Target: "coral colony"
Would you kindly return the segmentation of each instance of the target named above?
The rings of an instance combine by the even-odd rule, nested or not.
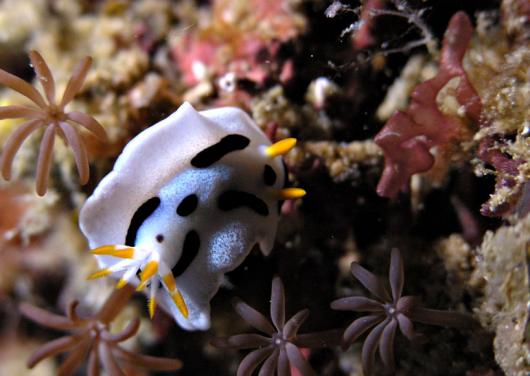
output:
[[[100,366],[110,375],[126,375],[119,363],[130,366],[153,370],[174,370],[181,367],[181,362],[176,359],[161,358],[135,354],[118,345],[137,334],[141,323],[138,318],[133,319],[121,332],[110,332],[110,325],[128,299],[123,299],[123,294],[115,293],[108,299],[103,307],[94,315],[90,317],[80,317],[76,311],[79,302],[75,301],[70,303],[67,312],[67,316],[59,316],[27,304],[21,304],[20,309],[22,314],[43,326],[63,331],[70,331],[71,334],[51,341],[36,350],[28,360],[28,367],[32,368],[46,357],[68,351],[69,354],[57,371],[57,375],[71,375],[76,371],[87,357],[87,374],[91,376],[100,374]]]
[[[364,372],[368,375],[373,373],[374,360],[376,351],[379,347],[381,359],[388,372],[395,372],[393,343],[397,328],[412,342],[416,336],[413,329],[413,321],[434,325],[468,327],[472,326],[472,320],[468,316],[455,312],[440,311],[419,307],[415,298],[411,296],[402,296],[404,281],[403,261],[399,249],[393,249],[391,253],[391,260],[388,279],[391,289],[391,294],[379,278],[354,261],[351,266],[351,272],[358,281],[378,299],[375,300],[359,296],[352,296],[336,300],[331,303],[331,309],[361,312],[370,312],[370,314],[356,319],[345,330],[343,336],[343,344],[346,349],[365,332],[371,330],[364,342],[362,349],[362,360]]]
[[[60,135],[72,149],[78,170],[80,184],[86,184],[89,178],[89,166],[86,148],[74,124],[82,126],[104,141],[108,138],[103,127],[92,117],[82,112],[75,111],[65,112],[65,108],[68,104],[81,89],[91,64],[91,58],[87,57],[77,65],[58,104],[56,100],[56,91],[54,79],[48,66],[40,54],[36,51],[31,51],[30,58],[33,66],[45,93],[46,99],[34,88],[21,79],[0,69],[0,83],[20,93],[32,101],[37,107],[31,105],[25,106],[14,105],[0,107],[0,118],[26,118],[30,120],[18,126],[9,139],[5,143],[0,163],[2,175],[6,180],[11,180],[13,159],[24,141],[30,134],[43,127],[47,127],[42,136],[36,172],[36,191],[41,196],[46,193],[49,174],[53,159],[53,148],[56,134]]]
[[[285,139],[272,144],[245,113],[235,108],[221,108],[197,113],[189,103],[184,103],[174,114],[143,132],[128,144],[116,162],[114,169],[98,186],[81,211],[80,224],[102,268],[87,278],[94,279],[109,276],[118,277],[117,290],[131,284],[139,292],[149,287],[149,316],[153,318],[157,301],[187,330],[208,329],[210,325],[209,301],[219,288],[222,275],[238,266],[257,242],[267,255],[272,248],[282,200],[302,197],[306,192],[298,188],[286,188],[286,171],[279,158],[295,146],[296,139]],[[259,347],[243,360],[237,375],[249,375],[264,360],[260,374],[289,374],[289,363],[304,375],[315,374],[297,346],[305,347],[303,337],[297,338],[297,331],[310,313],[306,310],[300,311],[285,323],[284,291],[281,279],[274,278],[271,297],[271,313],[274,327],[260,314],[242,302],[236,304],[236,309],[245,321],[270,336],[242,335],[214,342],[215,346],[240,348]],[[71,302],[67,317],[59,317],[26,304],[21,307],[22,313],[36,322],[60,330],[74,330],[75,334],[49,343],[35,353],[27,364],[32,367],[44,358],[59,352],[70,350],[70,354],[59,370],[59,374],[71,374],[88,352],[90,374],[95,374],[99,362],[111,373],[122,374],[115,358],[128,361],[133,355],[116,345],[135,335],[140,323],[133,320],[122,333],[112,334],[107,330],[113,316],[81,318],[76,313],[77,302]],[[404,314],[411,308],[407,298],[400,299],[402,285],[402,264],[394,251],[392,269],[401,276],[392,276],[392,288],[397,320],[376,316],[357,333],[346,335],[350,342],[373,324],[381,322],[374,330],[377,337],[368,354],[363,351],[363,363],[366,373],[370,375],[377,341],[383,331],[383,343],[393,338],[397,324],[412,340],[410,320]],[[156,369],[174,369],[180,366],[179,361],[155,360],[140,356],[136,363]],[[362,282],[383,301],[390,300],[386,291],[373,285],[375,278],[361,268],[368,277]],[[335,309],[363,309],[367,306],[351,304],[347,298],[332,304]],[[387,367],[392,351],[388,342],[382,352]],[[384,312],[386,304],[365,299],[368,303]],[[38,70],[48,67],[36,52],[31,56],[40,63]],[[227,219],[213,225],[209,220],[223,217]],[[134,187],[135,181],[144,181],[143,185]],[[172,144],[179,139],[181,148]],[[309,345],[314,339],[306,338]]]
[[[32,342],[27,368],[60,360],[51,372],[58,375],[146,375],[150,372],[177,372],[273,376],[412,374],[445,374],[490,375],[501,373],[518,376],[530,373],[529,339],[528,238],[530,231],[530,157],[528,103],[521,98],[529,89],[530,10],[524,0],[503,0],[496,18],[483,11],[474,21],[463,11],[454,10],[442,35],[431,31],[426,8],[416,8],[404,0],[366,0],[356,8],[336,0],[292,10],[290,2],[212,0],[208,7],[189,2],[141,0],[132,5],[107,0],[68,9],[60,0],[38,10],[61,15],[59,23],[77,17],[81,22],[53,27],[55,38],[66,29],[76,43],[24,35],[31,43],[29,60],[43,93],[19,77],[0,68],[0,84],[21,95],[0,97],[1,174],[6,181],[0,187],[0,203],[18,210],[16,225],[0,223],[3,257],[19,246],[15,275],[26,274],[0,297],[21,300],[17,311],[36,325],[64,333],[50,340]],[[63,316],[36,306],[51,302],[27,292],[39,284],[31,273],[36,263],[29,258],[40,248],[71,245],[78,253],[55,272],[88,277],[57,298],[66,309]],[[349,104],[382,100],[382,92],[369,99],[373,77],[393,72],[393,54],[409,54],[414,71],[400,74],[385,100],[393,110],[377,125],[351,128],[351,113],[372,116]],[[348,17],[359,17],[336,36],[352,40],[338,52],[326,45],[326,64],[306,62],[323,40],[312,28],[327,22],[346,22]],[[421,201],[432,191],[454,206],[456,226],[447,225],[442,208],[423,205],[414,213],[405,197]],[[35,221],[33,217],[46,210],[75,226],[67,236],[49,240],[54,221]],[[68,76],[51,69],[65,57],[79,56],[84,57]],[[134,353],[148,342],[167,342],[163,357]],[[41,207],[9,187],[34,183]],[[410,24],[399,38],[381,26],[382,18]],[[224,300],[235,288],[244,299],[234,298],[232,307],[242,320],[232,321]],[[419,339],[416,324],[440,326],[454,329],[429,328],[441,335]],[[433,241],[414,215],[434,217]],[[492,193],[473,181],[477,176],[494,175]],[[168,357],[178,353],[183,342],[199,360]],[[401,332],[413,344],[407,353],[395,344]],[[387,282],[376,274],[390,253]],[[351,76],[331,73],[339,67],[357,68]],[[147,310],[135,310],[135,292],[147,305]],[[290,306],[299,310],[291,316],[286,312],[285,282]],[[352,276],[374,297],[361,296]],[[79,299],[70,296],[111,284]],[[385,39],[404,42],[402,47],[388,48]],[[259,294],[272,278],[270,298]],[[270,319],[261,313],[260,302],[270,307]],[[505,226],[493,233],[500,223],[479,215],[503,219]],[[474,250],[466,241],[472,239],[483,243]],[[87,30],[102,40],[96,47]],[[22,319],[23,332],[35,327]],[[404,295],[405,290],[422,292],[418,296]],[[308,87],[305,97],[293,92]],[[62,198],[50,205],[49,196]],[[297,181],[309,190],[293,187]],[[429,309],[437,304],[449,310]]]
[[[224,338],[216,338],[211,342],[215,347],[241,349],[256,348],[241,361],[237,371],[237,376],[250,375],[262,363],[259,374],[266,375],[288,375],[291,369],[295,368],[303,375],[316,375],[299,348],[311,348],[328,346],[335,344],[332,332],[320,333],[298,334],[299,329],[309,316],[309,310],[305,309],[298,312],[286,321],[285,314],[285,296],[283,284],[279,277],[275,277],[272,282],[270,312],[272,323],[260,313],[240,300],[235,300],[234,307],[243,320],[253,327],[267,336],[256,334],[242,334]]]

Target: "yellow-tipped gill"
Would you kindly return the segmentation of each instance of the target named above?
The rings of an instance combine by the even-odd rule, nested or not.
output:
[[[90,274],[87,278],[88,280],[92,280],[104,277],[109,275],[113,272],[109,269],[103,269]]]
[[[137,292],[143,289],[146,285],[150,278],[154,276],[157,273],[158,269],[158,262],[156,261],[149,261],[141,273],[140,278],[141,283],[140,284],[137,288]]]
[[[150,298],[148,304],[148,309],[150,318],[152,319],[154,316],[156,305],[156,300],[154,296]]]
[[[296,144],[297,140],[294,138],[287,138],[282,140],[281,140],[267,147],[265,150],[266,156],[272,159],[273,158],[282,155],[284,155],[290,151]]]
[[[175,304],[183,316],[187,319],[189,315],[189,312],[187,306],[183,297],[181,293],[176,289],[174,293],[171,294],[172,299]]]
[[[172,273],[168,273],[163,277],[163,281],[167,288],[170,292],[174,291],[176,288],[176,283],[174,277]]]
[[[122,279],[119,280],[115,287],[116,289],[120,289],[126,286],[124,285],[127,285],[128,281],[122,278]]]
[[[175,279],[172,273],[168,273],[163,277],[163,281],[174,303],[185,318],[188,318],[189,314],[188,308],[182,295],[177,288]]]
[[[284,188],[279,190],[279,196],[280,198],[285,200],[290,199],[297,199],[302,197],[306,195],[306,191],[304,189],[298,188]]]
[[[134,256],[134,247],[121,246],[117,245],[105,245],[91,250],[91,253],[95,255],[104,255],[116,257],[121,258],[132,259]]]

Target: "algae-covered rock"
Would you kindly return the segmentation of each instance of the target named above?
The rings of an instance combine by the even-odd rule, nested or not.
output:
[[[495,232],[488,232],[485,236],[483,242],[478,251],[478,266],[476,273],[480,275],[484,281],[484,301],[477,310],[481,323],[495,332],[494,349],[496,361],[503,369],[507,375],[527,376],[530,372],[530,346],[528,333],[530,296],[529,281],[530,233],[530,215],[510,227],[502,227]]]

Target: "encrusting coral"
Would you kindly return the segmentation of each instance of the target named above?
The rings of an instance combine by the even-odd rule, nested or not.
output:
[[[480,115],[480,130],[474,135],[474,142],[478,144],[474,163],[476,176],[495,175],[495,190],[480,209],[482,216],[505,217],[516,213],[524,217],[524,213],[528,211],[528,204],[524,202],[530,174],[530,142],[528,137],[530,113],[529,104],[530,77],[528,67],[530,63],[530,51],[528,47],[528,26],[517,32],[512,21],[528,23],[528,6],[526,11],[518,6],[517,1],[504,1],[503,6],[503,16],[498,26],[492,24],[492,20],[487,17],[480,17],[477,22],[477,42],[472,45],[468,53],[468,63],[466,67],[469,76],[481,99],[482,107]]]
[[[354,261],[351,266],[351,272],[356,279],[378,299],[376,300],[360,296],[354,296],[338,299],[331,303],[332,309],[362,312],[370,312],[370,314],[356,319],[348,326],[343,335],[343,347],[348,347],[364,333],[370,331],[364,342],[362,349],[362,360],[364,372],[367,376],[373,373],[375,354],[378,348],[384,365],[387,370],[393,371],[395,366],[393,345],[396,332],[398,327],[403,335],[412,341],[417,337],[413,327],[413,321],[431,325],[471,327],[473,321],[470,316],[461,313],[436,310],[420,307],[413,296],[403,296],[404,274],[403,261],[400,251],[394,248],[391,253],[391,261],[389,271],[389,279],[391,290],[391,296],[387,288],[379,278]]]
[[[237,2],[221,0],[212,1],[212,12],[210,22],[206,28],[200,22],[198,28],[192,29],[174,42],[172,53],[183,74],[183,78],[188,84],[193,85],[209,76],[222,75],[228,71],[234,73],[238,79],[244,78],[260,84],[274,71],[271,66],[280,71],[285,68],[283,64],[276,68],[278,50],[281,43],[297,36],[305,28],[304,19],[299,16],[296,11],[292,10],[289,1],[282,0],[274,2],[255,0],[244,2]],[[272,55],[269,61],[262,62],[264,53]]]
[[[69,374],[147,376],[171,369],[171,374],[185,375],[240,374],[344,375],[393,374],[458,376],[528,375],[530,329],[528,284],[530,211],[529,62],[530,11],[528,0],[501,0],[486,2],[449,2],[397,0],[329,1],[270,0],[136,0],[6,0],[0,7],[0,69],[0,100],[0,149],[4,145],[0,173],[12,181],[0,183],[1,230],[0,301],[0,357],[2,374],[62,375]],[[288,201],[282,207],[277,236],[271,236],[271,255],[265,258],[255,246],[242,263],[218,280],[221,292],[214,298],[202,287],[213,280],[193,273],[188,290],[178,267],[175,279],[189,308],[189,319],[172,300],[165,303],[180,320],[176,325],[167,312],[151,303],[148,316],[140,293],[129,305],[133,284],[114,290],[111,281],[86,282],[86,276],[96,268],[88,248],[127,243],[132,215],[151,195],[133,202],[130,193],[144,188],[153,178],[139,179],[139,171],[149,176],[164,169],[158,161],[149,170],[131,162],[124,190],[102,206],[109,207],[105,215],[94,215],[90,221],[104,230],[123,220],[124,228],[116,239],[87,245],[78,225],[81,208],[131,139],[169,115],[187,99],[201,111],[231,104],[249,113],[271,142],[295,136],[299,141],[285,160],[289,179],[306,187],[309,195],[296,204]],[[193,220],[209,204],[199,198],[195,217],[182,218],[160,197],[169,219],[146,226],[136,245],[150,251],[163,239],[171,256],[186,253],[166,236],[166,225],[200,234],[198,273],[212,273],[212,252],[203,227],[227,225],[216,216]],[[167,148],[156,142],[151,149],[137,154],[140,163],[160,152],[160,161],[176,164],[167,151],[180,158],[189,145],[197,145],[205,139],[188,130]],[[209,331],[182,332],[177,324],[190,323],[194,306],[208,314]],[[92,130],[66,117],[76,111],[89,115],[105,127]],[[156,302],[162,308],[168,294],[157,275],[150,284],[161,291]],[[122,261],[112,255],[97,255],[101,270]],[[376,274],[386,275],[392,246],[401,249],[392,253],[390,283],[376,281]],[[272,275],[282,275],[273,281],[272,318],[267,314]],[[282,280],[293,310],[285,316]],[[425,325],[446,323],[469,327],[460,330]],[[237,314],[227,300],[235,294],[245,299],[234,304]],[[219,237],[219,247],[241,236]],[[66,86],[71,86],[68,102],[60,103]],[[249,159],[233,154],[233,160],[251,165]],[[264,169],[253,169],[260,181],[265,181]],[[182,359],[171,359],[144,357],[133,352]],[[147,274],[133,270],[130,276],[147,279]],[[421,307],[456,310],[461,314],[431,310]],[[34,194],[36,180],[40,194],[49,189],[43,199]],[[211,194],[211,207],[218,207],[217,194]],[[225,266],[227,258],[215,257],[216,265]],[[237,229],[253,228],[245,218]],[[175,189],[190,189],[190,184],[175,183]],[[22,363],[40,346],[29,361],[30,371]],[[407,286],[403,287],[403,264],[407,273]],[[324,334],[328,324],[340,329]],[[119,198],[128,210],[115,208]],[[249,208],[234,208],[235,217]],[[67,138],[61,116],[72,134]],[[470,311],[480,324],[472,327]]]
[[[271,297],[271,317],[273,325],[260,313],[240,300],[234,301],[234,307],[237,312],[247,323],[267,336],[252,333],[235,335],[225,338],[215,338],[211,344],[217,347],[238,349],[257,348],[247,355],[241,362],[237,371],[237,376],[250,375],[263,362],[259,374],[263,376],[274,375],[276,370],[278,375],[291,375],[291,367],[296,368],[303,376],[316,375],[300,350],[300,347],[305,348],[324,347],[334,344],[335,331],[306,334],[299,335],[298,331],[309,315],[309,309],[304,309],[298,312],[286,321],[285,316],[285,297],[283,283],[279,277],[275,277],[272,282]]]
[[[484,282],[484,299],[476,311],[482,325],[489,328],[495,332],[494,348],[496,360],[507,375],[521,376],[528,375],[530,371],[530,348],[529,344],[530,322],[530,313],[528,304],[530,300],[530,273],[527,260],[530,260],[530,242],[528,238],[528,232],[530,228],[530,214],[513,225],[502,227],[495,232],[487,232],[477,252],[478,265],[474,272],[476,279]]]
[[[121,332],[113,333],[110,329],[110,325],[129,300],[134,291],[134,287],[126,286],[110,295],[100,310],[91,317],[81,317],[75,312],[79,302],[74,301],[69,304],[66,316],[60,316],[46,311],[26,303],[21,304],[20,310],[23,315],[43,326],[64,331],[70,331],[71,334],[51,341],[38,348],[30,357],[27,362],[28,367],[32,368],[44,359],[68,351],[69,354],[57,371],[57,375],[62,376],[73,375],[81,365],[84,359],[88,356],[87,374],[91,376],[100,376],[100,366],[110,375],[116,376],[125,375],[123,368],[119,365],[118,360],[127,366],[162,371],[179,369],[182,363],[177,359],[155,357],[136,354],[122,348],[119,344],[134,336],[140,327],[140,319],[134,318]]]
[[[89,178],[89,166],[86,148],[82,139],[74,124],[84,127],[104,142],[107,138],[105,130],[94,118],[82,112],[76,111],[66,112],[65,107],[70,103],[81,88],[91,64],[91,58],[87,57],[80,62],[74,70],[60,101],[56,102],[56,91],[54,79],[48,66],[40,54],[36,51],[32,51],[29,56],[38,78],[43,88],[46,99],[33,87],[23,80],[5,71],[0,69],[0,84],[7,86],[23,95],[32,101],[37,107],[31,105],[25,106],[14,105],[0,107],[0,119],[19,118],[31,119],[20,125],[10,136],[5,143],[0,163],[2,176],[7,180],[11,180],[12,172],[12,163],[16,153],[29,135],[42,127],[46,127],[41,141],[37,165],[36,190],[39,195],[43,196],[47,192],[48,178],[52,163],[55,138],[57,134],[72,148],[79,175],[79,184],[86,184]]]

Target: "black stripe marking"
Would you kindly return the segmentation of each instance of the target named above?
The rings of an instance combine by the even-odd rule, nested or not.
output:
[[[268,165],[265,165],[263,174],[263,178],[266,185],[271,186],[276,182],[277,176],[275,172],[271,166],[267,164]]]
[[[286,188],[288,184],[288,169],[286,164],[284,160],[282,158],[282,163],[284,171],[284,183],[283,188]]]
[[[250,141],[247,137],[236,134],[232,134],[222,138],[219,142],[199,152],[191,161],[192,166],[199,168],[206,168],[213,164],[222,158],[222,157],[231,152],[245,149],[249,145]]]
[[[260,215],[267,216],[269,213],[268,207],[264,201],[252,194],[246,192],[240,191],[230,190],[225,192],[220,195],[218,201],[218,205],[219,209],[224,211],[228,211],[236,209],[240,207],[246,206]]]
[[[197,207],[198,203],[198,199],[197,195],[193,194],[190,194],[183,199],[178,206],[176,210],[177,214],[184,217],[189,215],[193,213]]]
[[[200,238],[198,234],[195,230],[190,230],[186,235],[183,245],[181,256],[177,263],[172,269],[172,273],[174,277],[177,277],[184,273],[185,269],[186,270],[197,255],[200,247]]]
[[[286,164],[284,160],[282,158],[282,163],[284,171],[284,181],[283,188],[286,188],[288,184],[288,169]],[[284,200],[280,200],[279,199],[277,208],[278,212],[278,215],[280,215],[282,206],[283,206]]]
[[[137,209],[132,218],[126,235],[125,245],[133,247],[135,244],[137,233],[139,228],[148,217],[157,209],[160,204],[160,197],[152,197],[144,203]]]

